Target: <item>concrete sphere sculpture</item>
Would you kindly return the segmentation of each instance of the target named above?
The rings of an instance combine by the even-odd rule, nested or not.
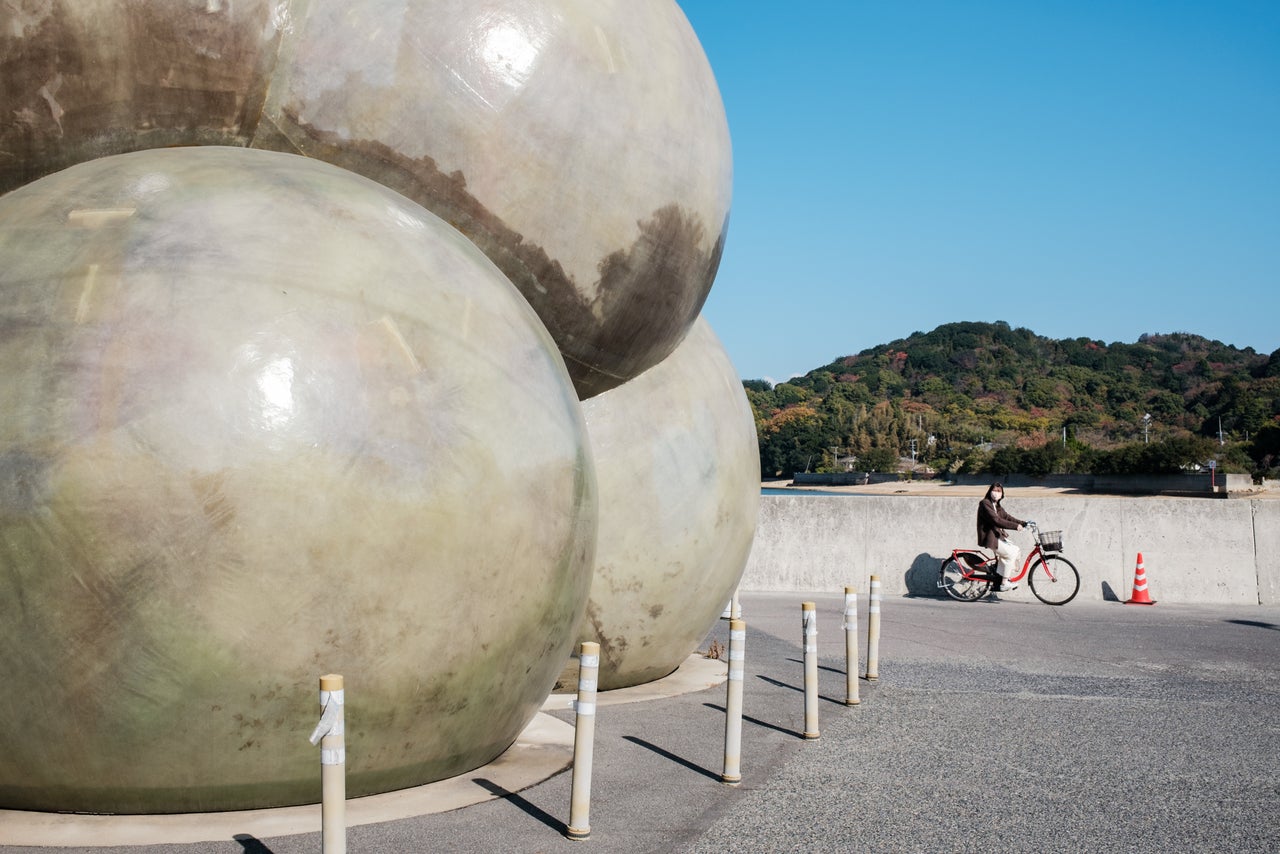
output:
[[[519,293],[467,239],[418,206],[372,182],[318,161],[277,153],[203,147],[123,154],[72,167],[0,198],[0,685],[0,806],[23,809],[123,812],[210,811],[319,801],[318,753],[305,739],[315,723],[317,675],[337,671],[347,679],[348,793],[355,796],[420,784],[484,765],[511,744],[539,707],[569,652],[589,589],[596,520],[594,476],[579,405],[555,345]]]
[[[698,314],[718,268],[729,211],[732,167],[727,123],[716,83],[697,38],[674,0],[236,0],[78,0],[74,3],[0,3],[0,114],[14,117],[0,127],[0,192],[76,162],[114,153],[171,145],[230,144],[298,153],[334,163],[397,190],[463,231],[520,288],[556,340],[582,399],[618,385],[659,362],[676,347]]]
[[[596,466],[600,499],[599,538],[594,576],[581,639],[601,643],[599,687],[604,690],[648,682],[671,673],[691,654],[718,618],[741,578],[756,528],[759,499],[759,455],[752,412],[734,368],[707,322],[699,320],[676,351],[660,364],[627,383],[583,403]]]

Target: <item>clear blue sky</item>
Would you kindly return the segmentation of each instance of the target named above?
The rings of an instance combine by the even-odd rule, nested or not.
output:
[[[1280,346],[1280,0],[952,0],[678,0],[705,48],[724,98],[734,145],[734,199],[724,259],[704,311],[743,378],[782,380],[862,349],[957,320],[1002,320],[1050,337],[1134,342],[1144,332],[1189,331],[1268,354]]]

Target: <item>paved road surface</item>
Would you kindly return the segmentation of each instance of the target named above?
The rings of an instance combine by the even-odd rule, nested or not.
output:
[[[743,599],[748,628],[742,787],[719,784],[722,759],[724,688],[656,701],[601,709],[597,724],[590,841],[569,843],[562,835],[568,811],[570,776],[567,772],[507,798],[440,815],[350,829],[350,852],[411,852],[1040,851],[1134,852],[1187,851],[1275,852],[1280,845],[1280,608],[1228,608],[1079,602],[1057,609],[1030,602],[966,603],[896,597],[885,602],[879,681],[861,684],[862,705],[845,708],[841,596],[817,596],[819,620],[821,739],[803,742],[799,596],[754,594]],[[320,851],[319,835],[186,846],[78,849],[87,852],[283,854]],[[728,630],[720,624],[709,637],[725,644]],[[5,852],[38,852],[50,849],[6,848]],[[865,595],[859,625],[866,628]]]

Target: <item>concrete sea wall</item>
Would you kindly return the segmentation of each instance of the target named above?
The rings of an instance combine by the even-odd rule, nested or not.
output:
[[[1230,500],[1059,496],[1009,499],[1006,506],[1016,517],[1036,520],[1044,530],[1064,530],[1065,554],[1081,573],[1080,599],[1129,598],[1139,551],[1143,556],[1152,598],[1169,603],[1280,604],[1280,501],[1272,499]],[[848,584],[865,593],[870,574],[880,575],[885,595],[936,595],[937,569],[953,548],[974,545],[977,500],[971,497],[899,496],[762,496],[758,531],[740,588],[745,591],[839,592]],[[1022,531],[1013,535],[1025,555],[1032,537]]]

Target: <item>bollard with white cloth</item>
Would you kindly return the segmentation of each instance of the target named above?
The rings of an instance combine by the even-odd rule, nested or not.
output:
[[[803,738],[810,740],[819,738],[818,715],[818,678],[816,604],[812,602],[803,602],[802,607],[804,682],[804,727]]]
[[[730,633],[728,655],[725,752],[723,770],[721,781],[735,785],[741,782],[740,766],[745,646],[746,629],[743,620],[735,619],[730,621]]]
[[[600,645],[594,642],[582,642],[580,646],[578,692],[575,706],[575,734],[571,792],[570,818],[565,835],[572,840],[587,840],[590,835],[590,823],[589,819],[597,686]]]
[[[844,598],[844,625],[846,644],[846,705],[856,705],[860,704],[857,670],[859,662],[857,634],[857,594],[854,588],[846,586]]]
[[[322,851],[326,854],[346,854],[345,801],[345,700],[343,675],[329,674],[320,677],[320,702],[322,714],[319,722],[309,739],[312,745],[320,744],[321,749],[322,787]]]

